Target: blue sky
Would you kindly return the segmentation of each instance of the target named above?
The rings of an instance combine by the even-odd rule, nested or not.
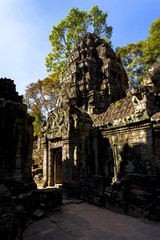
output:
[[[51,45],[48,37],[52,30],[52,26],[58,24],[60,20],[65,18],[69,11],[73,7],[77,7],[81,10],[90,10],[96,3],[103,12],[108,11],[108,15],[107,24],[113,27],[113,34],[111,39],[114,50],[118,46],[124,46],[128,43],[134,43],[147,38],[149,29],[152,22],[156,19],[160,17],[160,0],[0,0],[0,30],[1,34],[0,39],[0,77],[5,77],[13,79],[15,82],[17,91],[21,94],[25,94],[25,87],[30,83],[45,78],[48,74],[46,71],[45,62],[45,58],[51,50]]]

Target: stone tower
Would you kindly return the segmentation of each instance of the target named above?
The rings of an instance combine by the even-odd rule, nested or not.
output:
[[[98,114],[105,111],[110,104],[115,101],[124,97],[125,95],[125,91],[128,87],[128,79],[124,69],[120,61],[110,46],[104,40],[99,38],[97,35],[88,33],[77,45],[74,51],[69,55],[67,67],[65,71],[62,76],[62,90],[61,92],[62,98],[68,99],[69,104],[79,107],[85,110],[90,114]]]
[[[107,110],[111,103],[125,96],[125,91],[128,87],[128,80],[124,69],[120,61],[108,43],[98,37],[97,35],[88,33],[77,45],[68,58],[67,67],[62,75],[61,84],[61,90],[58,97],[57,106],[49,115],[48,120],[41,133],[41,147],[40,154],[43,159],[43,178],[41,182],[44,186],[52,186],[62,184],[67,188],[76,190],[80,184],[85,181],[89,174],[99,173],[97,142],[97,131],[94,131],[93,126],[93,116],[97,116]],[[93,153],[93,148],[95,149],[95,153]]]

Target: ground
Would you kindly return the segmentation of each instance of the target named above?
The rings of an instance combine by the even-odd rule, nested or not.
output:
[[[63,205],[59,208],[54,210],[48,213],[45,218],[32,222],[26,229],[24,233],[24,240],[86,240],[127,240],[160,240],[160,223],[151,221],[144,219],[139,219],[109,211],[109,210],[92,205],[84,202],[68,201],[64,201]]]

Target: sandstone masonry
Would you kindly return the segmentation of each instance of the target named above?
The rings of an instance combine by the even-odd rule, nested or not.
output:
[[[129,176],[133,174],[149,176],[159,176],[160,172],[160,155],[159,151],[160,143],[160,82],[160,69],[157,63],[152,66],[144,80],[143,85],[139,85],[132,88],[128,88],[128,79],[125,71],[120,61],[110,46],[96,35],[88,33],[77,45],[69,57],[67,67],[62,75],[60,91],[56,109],[49,114],[47,122],[42,128],[41,135],[37,142],[39,147],[34,156],[35,162],[39,156],[39,166],[43,169],[39,183],[42,186],[63,186],[69,196],[76,194],[83,188],[90,177],[94,175],[104,177],[108,179],[108,185]]]

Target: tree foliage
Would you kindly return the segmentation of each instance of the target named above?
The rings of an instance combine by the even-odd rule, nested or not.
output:
[[[112,27],[107,25],[106,20],[108,14],[107,12],[103,13],[95,4],[89,12],[82,10],[82,11],[77,8],[72,8],[69,13],[64,20],[62,20],[55,26],[53,26],[52,32],[48,39],[51,41],[52,48],[52,52],[46,57],[46,61],[47,71],[52,71],[53,73],[43,80],[39,80],[35,83],[31,83],[26,87],[25,98],[25,103],[27,104],[29,113],[35,117],[34,126],[34,134],[39,136],[41,123],[46,119],[48,112],[55,108],[58,93],[60,89],[59,79],[62,73],[66,67],[67,62],[67,58],[74,48],[76,44],[88,31],[93,32],[104,38],[108,40],[108,42],[111,37],[112,33]]]
[[[121,57],[123,63],[126,69],[129,79],[129,83],[131,86],[138,83],[141,83],[145,74],[154,62],[160,62],[160,18],[154,21],[151,25],[150,29],[149,30],[149,35],[147,39],[142,41],[140,41],[137,43],[131,43],[124,47],[120,47],[116,49],[117,53],[118,56]]]
[[[121,57],[122,62],[126,70],[129,80],[129,85],[134,85],[135,83],[139,83],[143,77],[143,76],[145,73],[144,65],[143,64],[142,59],[143,51],[143,47],[144,41],[139,41],[141,42],[127,44],[127,46],[118,48],[116,49],[118,57]]]
[[[61,20],[60,23],[53,27],[51,35],[48,37],[51,42],[52,48],[52,52],[46,57],[46,61],[47,71],[55,72],[60,75],[64,70],[66,66],[68,56],[74,48],[79,40],[84,36],[85,36],[88,31],[93,32],[97,34],[101,37],[105,38],[109,40],[112,34],[112,27],[107,25],[106,21],[108,14],[107,12],[103,13],[96,4],[89,10],[89,14],[87,11],[83,10],[82,11],[77,8],[72,8],[64,20]]]
[[[37,82],[29,84],[26,88],[24,100],[25,104],[27,104],[28,110],[28,111],[31,115],[35,117],[34,126],[34,134],[39,136],[40,132],[40,128],[41,124],[46,118],[49,112],[50,111],[55,108],[56,101],[57,99],[57,95],[60,89],[59,82],[57,74],[53,73],[43,80],[38,80]]]

